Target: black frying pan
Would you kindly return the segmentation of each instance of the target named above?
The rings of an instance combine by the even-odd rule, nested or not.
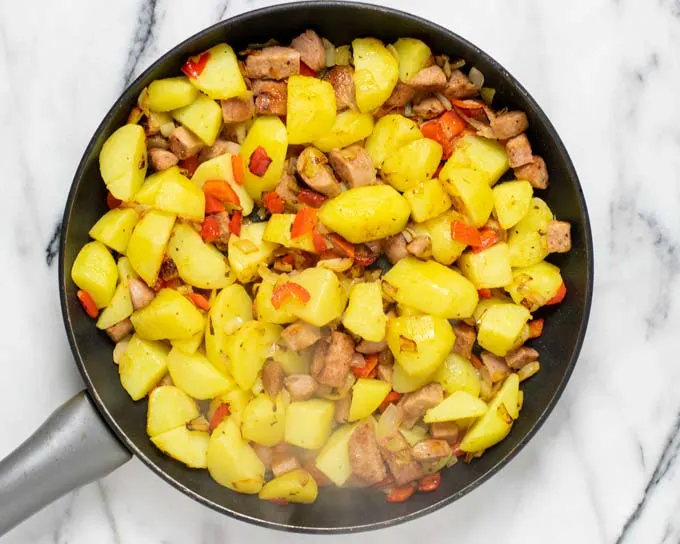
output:
[[[349,2],[317,1],[268,7],[221,22],[190,38],[159,59],[128,88],[106,116],[87,147],[74,179],[64,213],[60,250],[59,285],[65,326],[75,359],[88,389],[64,405],[24,444],[0,464],[0,534],[67,491],[101,477],[135,455],[169,483],[200,502],[224,514],[272,528],[304,532],[345,532],[375,529],[418,517],[457,500],[497,472],[528,442],[553,409],[575,365],[586,330],[593,287],[593,251],[589,222],[584,198],[574,167],[555,129],[533,99],[509,73],[482,51],[451,31],[419,18],[386,8]],[[382,493],[355,489],[323,489],[316,504],[283,507],[230,491],[214,482],[206,471],[191,470],[167,457],[154,447],[145,433],[146,401],[132,402],[119,383],[116,365],[112,364],[112,343],[83,312],[76,298],[76,286],[70,281],[70,270],[77,252],[88,240],[88,230],[106,210],[105,189],[98,170],[98,155],[104,141],[126,118],[141,90],[154,79],[175,75],[186,58],[225,40],[237,49],[273,38],[286,42],[310,26],[336,44],[349,43],[354,37],[375,36],[389,43],[403,36],[421,38],[435,51],[462,57],[485,73],[487,85],[497,89],[495,103],[526,111],[530,121],[529,135],[535,152],[545,157],[551,176],[550,188],[541,194],[559,218],[572,222],[573,251],[551,259],[560,267],[569,291],[563,305],[545,312],[546,328],[536,346],[540,352],[542,370],[537,377],[522,384],[525,395],[523,410],[509,437],[469,465],[462,463],[444,472],[441,486],[435,493],[417,494],[404,504],[387,504]]]

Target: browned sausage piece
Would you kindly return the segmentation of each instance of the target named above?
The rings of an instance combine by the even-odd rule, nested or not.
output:
[[[350,367],[356,368],[360,368],[365,366],[366,362],[364,357],[361,353],[354,352],[354,353],[350,362]]]
[[[390,263],[394,264],[400,260],[409,256],[409,254],[406,241],[402,233],[389,237],[385,242],[384,247],[384,251]]]
[[[131,321],[129,318],[121,321],[110,327],[105,330],[113,342],[117,342],[121,340],[129,334],[133,333],[133,326]]]
[[[225,124],[229,124],[243,122],[252,119],[255,113],[255,108],[252,96],[246,97],[235,97],[224,100],[221,100],[222,112],[223,120]]]
[[[316,380],[307,374],[292,374],[284,379],[284,381],[286,390],[288,391],[293,401],[306,400],[313,396],[317,388]]]
[[[314,71],[317,72],[321,70],[325,67],[325,52],[322,40],[314,30],[307,30],[299,36],[293,39],[291,43],[292,47],[299,52],[301,61]]]
[[[349,335],[334,330],[329,337],[320,341],[315,348],[314,357],[312,365],[312,375],[320,384],[338,388],[343,386],[346,378],[350,370],[350,364],[354,351],[354,343]]]
[[[221,139],[217,139],[213,145],[204,149],[200,152],[199,159],[200,163],[228,153],[235,155],[239,154],[241,146],[234,142]]]
[[[165,170],[177,164],[179,160],[175,154],[167,150],[158,148],[150,148],[148,151],[149,162],[152,168],[156,171],[160,171]]]
[[[231,233],[230,224],[230,217],[227,211],[216,213],[214,216],[217,221],[219,232],[214,244],[219,250],[224,251],[228,250],[228,244]]]
[[[447,84],[447,79],[443,69],[436,65],[424,68],[407,81],[408,85],[418,91],[428,92],[443,91]]]
[[[252,89],[255,96],[255,110],[258,115],[286,115],[287,111],[287,84],[284,82],[279,82],[264,80],[254,80]]]
[[[311,146],[304,149],[297,160],[296,167],[298,172],[306,184],[316,191],[331,198],[338,196],[341,192],[341,187],[328,163],[327,157],[319,150]]]
[[[407,394],[400,400],[399,404],[402,409],[404,416],[402,423],[404,427],[411,428],[422,418],[426,411],[443,401],[443,390],[441,384],[437,383],[431,383],[414,392]]]
[[[427,97],[414,104],[413,109],[413,115],[419,119],[428,120],[433,119],[438,117],[446,111],[445,107],[437,97]]]
[[[297,50],[287,47],[273,46],[271,47],[266,47],[249,55],[246,59],[246,72],[248,78],[255,79],[271,79],[280,80],[300,73],[300,54]]]
[[[351,403],[351,396],[348,395],[336,401],[335,404],[334,418],[337,423],[347,423],[349,418],[349,411]]]
[[[491,120],[490,127],[494,135],[500,140],[505,140],[517,136],[525,131],[529,126],[527,117],[525,113],[521,111],[512,111],[496,116]]]
[[[522,346],[519,348],[512,351],[505,356],[505,360],[507,364],[511,369],[518,370],[525,366],[527,364],[538,360],[540,354],[534,349],[527,346]]]
[[[416,91],[411,87],[400,81],[398,81],[392,93],[385,103],[373,114],[378,117],[385,115],[395,110],[402,108],[413,99]]]
[[[526,135],[522,133],[510,139],[506,142],[506,150],[508,157],[509,166],[512,168],[517,168],[530,163],[533,159],[532,149],[529,141]]]
[[[502,381],[508,376],[510,372],[508,367],[504,358],[500,357],[488,352],[481,352],[481,360],[488,371],[491,377],[492,382],[494,383]]]
[[[545,189],[548,187],[549,179],[546,163],[542,157],[535,155],[530,163],[513,170],[517,179],[529,181],[533,188],[540,189]]]
[[[311,346],[318,341],[323,336],[320,328],[302,321],[298,321],[286,327],[281,334],[281,338],[287,347],[293,351],[299,351]]]
[[[147,137],[146,141],[146,145],[149,150],[154,148],[165,149],[165,150],[169,149],[169,144],[167,139],[160,135],[156,135]]]
[[[373,431],[369,425],[364,423],[356,427],[351,436],[349,442],[349,456],[351,468],[353,473],[367,483],[371,484],[375,484],[383,480],[388,475]]]
[[[271,469],[275,477],[276,477],[301,467],[299,460],[295,456],[290,453],[284,453],[274,452],[272,456]]]
[[[393,383],[393,365],[389,364],[378,364],[378,375],[379,379],[388,383],[391,384]]]
[[[349,66],[336,66],[327,73],[325,78],[333,87],[336,97],[336,108],[339,112],[345,109],[356,109],[355,88],[353,76],[354,72],[353,68]]]
[[[271,360],[266,362],[262,370],[262,379],[264,390],[270,398],[274,399],[281,391],[283,387],[284,374],[281,365],[275,361]]]
[[[449,100],[470,98],[476,96],[479,90],[461,70],[454,70],[443,92],[443,93]]]
[[[339,178],[351,188],[371,185],[376,182],[376,170],[368,153],[362,145],[355,144],[343,149],[337,149],[330,152],[328,157],[331,166]]]
[[[187,129],[182,126],[179,126],[172,132],[169,138],[169,146],[171,151],[181,160],[192,157],[200,152],[200,151],[205,145],[199,138]]]
[[[395,434],[383,439],[378,440],[381,453],[398,485],[402,485],[422,477],[424,471],[420,463],[413,458],[410,447],[408,443],[400,432],[396,432]]]
[[[496,236],[498,242],[505,242],[507,239],[507,235],[506,231],[502,228],[497,220],[493,218],[489,218],[489,219],[483,228],[492,230]]]
[[[459,322],[452,326],[455,334],[455,343],[453,349],[454,352],[467,359],[470,359],[472,354],[472,349],[476,340],[476,332],[474,328],[461,322]]]
[[[356,351],[363,354],[372,354],[381,352],[387,348],[387,344],[385,340],[377,342],[363,340],[356,346]]]
[[[415,459],[419,461],[432,461],[451,456],[452,450],[448,442],[442,439],[428,439],[420,442],[413,446],[412,450],[412,454]]]
[[[429,236],[425,235],[421,235],[415,237],[407,246],[407,251],[411,254],[417,257],[425,257],[431,253],[431,240]]]
[[[142,280],[135,278],[130,278],[129,283],[129,287],[131,300],[134,311],[145,307],[152,301],[155,296],[155,292],[150,288]]]
[[[298,204],[298,198],[297,196],[300,191],[300,188],[294,176],[286,170],[282,174],[281,179],[275,190],[276,194],[282,198],[286,204],[292,207],[296,207]]]
[[[273,453],[271,448],[255,443],[251,443],[250,445],[258,457],[264,465],[266,470],[271,470]]]
[[[436,422],[431,424],[430,431],[431,436],[436,439],[442,439],[452,444],[457,442],[460,432],[459,428],[455,422]]]
[[[565,253],[571,250],[572,245],[571,240],[571,226],[568,222],[553,220],[548,225],[547,239],[548,249],[551,253]]]

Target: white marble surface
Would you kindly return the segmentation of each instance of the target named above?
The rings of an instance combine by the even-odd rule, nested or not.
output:
[[[426,518],[374,534],[329,537],[333,542],[356,543],[378,538],[398,544],[426,539],[431,544],[448,542],[567,543],[680,543],[680,368],[674,347],[680,327],[680,213],[680,2],[676,0],[577,0],[557,3],[540,0],[432,1],[382,0],[384,4],[411,11],[452,28],[485,49],[519,78],[550,116],[567,145],[581,177],[591,213],[596,251],[596,288],[591,324],[581,360],[559,405],[535,439],[501,474],[457,503]],[[0,341],[0,457],[10,452],[58,405],[82,387],[67,345],[59,312],[53,238],[73,172],[89,137],[126,82],[170,47],[216,20],[271,3],[267,0],[203,0],[195,3],[164,0],[65,0],[60,2],[0,0],[0,153],[3,169],[3,195],[0,201],[0,242],[6,265],[0,268],[5,304]],[[6,536],[6,544],[174,543],[315,542],[321,538],[277,533],[225,518],[191,501],[134,460],[115,473],[56,502]]]

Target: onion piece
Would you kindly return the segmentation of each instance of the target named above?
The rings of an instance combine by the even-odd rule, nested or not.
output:
[[[168,138],[169,138],[172,133],[175,129],[175,125],[174,122],[167,122],[160,126],[160,131],[163,137]]]
[[[482,72],[474,66],[470,70],[468,76],[471,82],[477,89],[481,89],[483,87],[485,78]]]
[[[255,381],[251,389],[252,393],[256,396],[260,394],[264,391],[264,387],[263,382],[261,376],[258,376]]]
[[[113,352],[113,362],[118,365],[121,361],[122,357],[125,353],[127,349],[128,344],[132,336],[129,336],[116,343]]]
[[[465,66],[466,62],[465,59],[460,58],[453,61],[451,63],[451,69],[453,70],[457,70]]]
[[[205,417],[201,415],[189,421],[186,425],[186,429],[193,431],[198,431],[209,432],[209,422]]]
[[[236,316],[226,322],[223,327],[224,331],[227,335],[233,334],[235,332],[240,329],[244,322],[243,318],[239,316]]]
[[[351,51],[349,45],[345,45],[336,48],[335,57],[335,64],[341,66],[348,66],[352,64],[353,60]]]
[[[480,91],[480,94],[482,98],[487,105],[491,106],[493,99],[495,95],[496,91],[494,88],[486,87],[482,87]]]
[[[325,66],[330,67],[335,66],[336,62],[336,49],[334,45],[330,41],[325,38],[322,38],[323,45],[325,54]]]
[[[399,348],[401,352],[417,352],[418,348],[417,343],[413,340],[402,335],[399,335]]]
[[[413,112],[413,107],[412,102],[409,101],[404,107],[404,116],[408,118],[409,118],[413,117],[414,113]]]
[[[451,111],[453,108],[453,106],[450,100],[444,95],[440,92],[436,92],[435,97],[440,101],[447,111]]]
[[[245,254],[250,254],[254,253],[258,251],[258,247],[251,241],[247,239],[239,239],[234,243],[235,247]]]
[[[317,262],[317,267],[325,268],[335,272],[341,273],[346,271],[350,269],[353,265],[353,260],[347,257],[339,258],[324,259]]]
[[[396,302],[395,297],[397,293],[398,289],[388,282],[382,279],[381,284],[383,296],[387,302]]]
[[[533,362],[529,363],[520,369],[517,374],[519,378],[520,382],[525,380],[531,377],[540,371],[540,364],[538,360]]]
[[[380,416],[376,428],[376,434],[377,438],[386,438],[393,435],[398,431],[403,419],[403,414],[400,408],[398,408],[395,404],[391,403]]]

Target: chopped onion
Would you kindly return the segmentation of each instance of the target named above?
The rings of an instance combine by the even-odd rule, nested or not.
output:
[[[172,133],[175,129],[175,125],[174,122],[167,122],[160,126],[160,131],[163,137],[168,138],[169,138]]]
[[[453,70],[457,70],[465,66],[466,62],[464,59],[460,58],[452,62],[451,63],[451,69]]]
[[[392,403],[387,407],[380,417],[376,429],[376,434],[377,438],[386,438],[395,434],[398,430],[402,422],[403,418],[402,410]]]
[[[238,123],[234,125],[234,131],[236,138],[238,144],[242,145],[245,140],[247,132],[247,126],[246,122],[241,122],[243,123]]]
[[[418,352],[417,343],[413,340],[408,338],[400,334],[399,339],[399,348],[401,352]]]
[[[540,371],[540,364],[537,360],[533,362],[529,363],[523,367],[518,371],[518,376],[521,382],[531,377]]]
[[[414,117],[413,116],[413,107],[412,102],[409,101],[404,107],[404,116],[408,118]]]
[[[352,64],[352,54],[349,45],[345,45],[336,48],[335,57],[335,64],[337,65],[348,66]]]
[[[405,240],[407,244],[411,243],[415,237],[415,233],[410,229],[406,228],[401,233]]]
[[[148,89],[146,86],[141,92],[137,100],[137,106],[147,115],[149,115],[148,100]]]
[[[264,390],[263,382],[261,376],[258,376],[255,381],[251,389],[252,393],[256,396],[262,393]]]
[[[335,66],[336,62],[336,49],[334,45],[329,41],[325,38],[322,38],[322,42],[324,47],[325,57],[325,66],[330,67]]]
[[[353,265],[353,260],[347,257],[337,258],[326,259],[320,260],[317,264],[318,267],[324,268],[340,273],[344,272],[350,269]]]
[[[482,87],[480,91],[480,94],[485,103],[491,106],[495,95],[496,90],[493,88],[486,87]]]
[[[240,239],[235,242],[235,247],[245,254],[250,254],[254,253],[258,251],[258,247],[251,241],[246,239]]]
[[[481,89],[483,87],[485,78],[483,74],[480,70],[473,66],[470,70],[468,76],[471,82],[477,89]]]
[[[186,424],[186,429],[194,431],[198,431],[209,432],[209,423],[207,419],[203,416],[199,416],[193,419]]]
[[[120,364],[122,357],[125,353],[129,342],[131,337],[129,336],[116,343],[116,344],[113,350],[113,362],[116,364]]]
[[[384,298],[389,302],[395,302],[395,297],[397,293],[398,289],[388,282],[382,279],[381,285]]]
[[[451,111],[453,108],[453,106],[451,102],[446,96],[439,92],[438,92],[436,93],[435,94],[436,98],[440,101],[447,111]]]
[[[346,377],[345,382],[339,389],[324,396],[327,400],[338,400],[344,398],[349,395],[352,388],[356,382],[356,378],[353,373],[349,372]]]
[[[244,322],[243,318],[239,316],[236,316],[226,322],[223,327],[225,333],[229,335],[235,332],[240,329]]]
[[[141,108],[140,108],[136,106],[134,107],[133,107],[128,116],[127,121],[128,124],[137,124],[142,118],[144,114],[144,113]]]

